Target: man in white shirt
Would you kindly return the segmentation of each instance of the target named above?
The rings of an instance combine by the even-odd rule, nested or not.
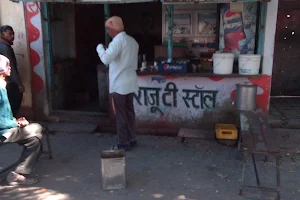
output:
[[[109,65],[109,88],[112,101],[112,105],[116,120],[118,140],[117,149],[129,150],[137,145],[136,136],[135,119],[135,115],[133,103],[134,93],[138,91],[137,75],[136,72],[138,65],[138,51],[139,47],[135,39],[128,35],[124,31],[124,25],[122,19],[116,15],[107,20],[105,24],[107,32],[113,39],[106,50],[101,43],[99,44],[96,49],[100,59],[105,65]]]

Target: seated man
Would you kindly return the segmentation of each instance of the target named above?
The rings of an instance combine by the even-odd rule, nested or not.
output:
[[[7,182],[11,185],[26,185],[33,184],[37,182],[37,178],[31,175],[33,171],[34,164],[35,164],[40,154],[41,150],[42,127],[38,124],[31,124],[24,118],[15,119],[13,116],[7,94],[5,77],[10,76],[11,69],[9,60],[5,56],[0,55],[0,142],[5,143],[17,143],[20,145],[24,146],[24,148],[20,158],[17,163],[18,163],[17,167],[12,171],[11,171],[7,177]]]

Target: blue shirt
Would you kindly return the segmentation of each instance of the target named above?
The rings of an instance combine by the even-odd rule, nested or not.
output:
[[[7,90],[1,86],[0,87],[0,136],[7,132],[9,129],[14,128],[19,126],[13,116],[7,94]]]
[[[138,52],[139,46],[135,39],[128,35],[124,32],[121,32],[113,38],[106,51],[101,43],[97,47],[97,52],[101,60],[105,65],[109,65],[109,89],[110,93],[117,93],[122,95],[126,95],[132,93],[138,92],[138,87],[137,76],[136,71],[138,67]]]

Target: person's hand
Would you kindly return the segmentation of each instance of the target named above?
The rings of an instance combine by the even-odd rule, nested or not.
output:
[[[103,48],[104,50],[104,45],[102,44],[98,44],[96,50],[98,52],[102,50]]]
[[[27,126],[28,124],[29,126],[29,122],[23,117],[20,118],[16,120],[19,127],[22,128]]]
[[[17,86],[19,87],[19,91],[22,93],[26,92],[25,91],[25,87],[23,85],[19,85],[21,86]]]

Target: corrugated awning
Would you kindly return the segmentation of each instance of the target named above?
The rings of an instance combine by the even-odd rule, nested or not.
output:
[[[41,2],[58,3],[91,3],[98,4],[121,3],[133,3],[150,2],[154,2],[159,0],[11,0],[9,1],[18,2]]]
[[[162,0],[160,1],[164,4],[206,4],[217,3],[221,3],[242,2],[258,2],[256,1],[265,2],[269,2],[272,0]]]

